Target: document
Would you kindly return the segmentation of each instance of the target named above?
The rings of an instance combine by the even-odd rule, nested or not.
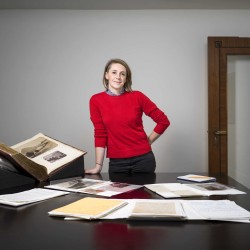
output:
[[[171,198],[190,197],[201,196],[222,195],[227,195],[232,194],[230,195],[239,194],[244,194],[246,193],[233,188],[227,186],[216,182],[211,183],[187,184],[179,183],[168,183],[150,184],[144,185],[146,188],[152,191],[165,198]]]
[[[68,192],[61,191],[49,190],[40,188],[37,188],[33,189],[17,193],[11,194],[0,195],[0,204],[3,204],[13,206],[18,206],[25,205],[36,202],[41,201],[60,196],[68,194]]]
[[[76,178],[69,181],[59,182],[44,187],[46,188],[62,190],[72,192],[84,193],[94,195],[109,197],[116,195],[134,190],[142,187],[143,186],[124,183],[107,181],[89,179],[87,178]]]
[[[190,220],[216,220],[231,221],[235,221],[250,222],[250,212],[239,206],[234,202],[229,200],[185,200],[187,201],[182,201],[183,206],[186,212],[187,216]]]

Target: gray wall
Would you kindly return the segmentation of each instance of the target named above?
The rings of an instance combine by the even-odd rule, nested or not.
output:
[[[133,89],[144,91],[169,117],[172,125],[166,132],[153,146],[158,165],[157,172],[194,172],[207,171],[208,166],[207,145],[207,36],[233,36],[250,37],[249,20],[250,22],[250,10],[176,10],[110,11],[58,10],[0,10],[0,140],[11,146],[40,132],[89,152],[85,158],[86,167],[92,167],[94,159],[93,128],[89,118],[88,102],[91,95],[97,92],[103,91],[102,80],[103,67],[107,60],[114,57],[124,58],[133,70]],[[149,133],[155,125],[145,116],[145,128]],[[103,171],[107,172],[107,159]]]

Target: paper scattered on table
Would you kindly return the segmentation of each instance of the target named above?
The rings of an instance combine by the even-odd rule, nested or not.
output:
[[[135,220],[175,220],[179,221],[188,220],[205,220],[222,221],[246,223],[250,223],[250,212],[238,205],[234,202],[229,200],[183,200],[179,199],[171,200],[145,199],[123,199],[119,201],[127,204],[102,216],[97,218],[92,217],[92,219],[112,220],[116,219]],[[78,220],[89,219],[85,216],[70,216],[70,214],[64,214],[64,220]],[[92,202],[93,206],[99,208],[98,204]],[[111,202],[112,198],[107,200]]]

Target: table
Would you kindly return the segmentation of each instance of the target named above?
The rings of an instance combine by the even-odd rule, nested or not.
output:
[[[48,211],[75,201],[87,195],[71,193],[65,196],[56,198],[17,208],[0,205],[0,228],[1,250],[8,250],[22,249],[29,250],[51,249],[62,250],[66,249],[73,250],[83,249],[90,250],[94,249],[99,250],[127,249],[132,250],[147,250],[151,249],[155,250],[168,249],[172,250],[179,249],[198,249],[202,250],[223,249],[240,249],[250,250],[250,224],[244,223],[225,222],[215,221],[128,221],[124,220],[94,221],[65,221],[61,218],[53,217],[48,217]],[[159,173],[152,175],[147,174],[130,176],[120,175],[109,176],[106,172],[96,176],[85,175],[86,178],[91,178],[124,182],[136,184],[140,184],[178,182],[176,177],[187,173]],[[218,182],[237,188],[248,193],[245,195],[234,195],[205,197],[200,199],[229,199],[234,201],[239,205],[250,211],[250,193],[248,189],[229,177],[217,178]],[[114,197],[116,198],[161,199],[163,198],[142,187],[137,190]],[[22,191],[30,187],[23,186],[7,191],[12,192]],[[48,183],[35,184],[40,187]]]

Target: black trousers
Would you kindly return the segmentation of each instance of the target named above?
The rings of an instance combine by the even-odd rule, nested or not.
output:
[[[128,174],[139,173],[154,173],[156,166],[155,156],[154,155],[152,151],[150,152],[142,155],[129,158],[110,158],[109,163],[109,173],[124,173]]]

